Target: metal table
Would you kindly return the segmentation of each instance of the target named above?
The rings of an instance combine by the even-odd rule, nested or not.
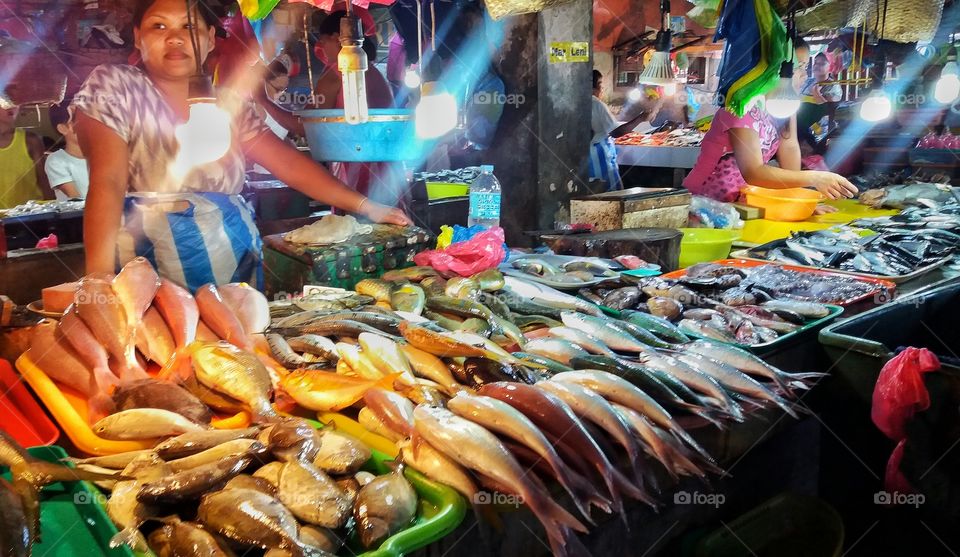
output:
[[[632,166],[666,168],[674,168],[674,187],[681,187],[686,170],[693,168],[699,156],[700,147],[647,146],[639,145],[616,145],[619,166]]]

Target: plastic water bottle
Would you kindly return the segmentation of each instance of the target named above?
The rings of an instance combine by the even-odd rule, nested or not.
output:
[[[468,226],[480,224],[489,228],[499,226],[501,203],[501,186],[493,173],[493,165],[482,165],[481,173],[472,183],[469,189],[469,209]]]

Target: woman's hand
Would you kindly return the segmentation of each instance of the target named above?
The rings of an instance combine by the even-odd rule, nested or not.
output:
[[[811,185],[818,191],[830,199],[850,198],[857,194],[857,188],[845,178],[835,173],[819,171],[811,171]]]
[[[408,226],[413,223],[410,219],[401,209],[397,208],[388,207],[368,200],[362,207],[362,213],[375,223],[392,224],[402,226]]]

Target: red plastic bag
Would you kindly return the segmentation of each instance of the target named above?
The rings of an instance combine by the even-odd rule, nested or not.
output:
[[[506,253],[504,249],[504,230],[498,226],[477,234],[469,240],[452,244],[443,250],[431,250],[419,253],[413,258],[417,266],[430,266],[441,272],[452,272],[464,277],[468,277],[485,270],[495,268],[504,260]]]
[[[905,424],[918,411],[926,410],[930,404],[929,394],[924,384],[922,374],[940,369],[940,362],[930,350],[908,347],[884,366],[879,375],[873,394],[871,416],[874,423],[885,435],[897,442],[906,436],[904,429]]]
[[[923,373],[940,370],[940,361],[930,350],[909,347],[888,362],[881,371],[873,393],[871,415],[874,424],[887,436],[898,443],[888,461],[885,473],[885,489],[890,492],[911,493],[915,491],[900,470],[900,463],[903,457],[907,439],[905,429],[906,424],[917,412],[928,409],[930,405],[930,397],[923,380]]]

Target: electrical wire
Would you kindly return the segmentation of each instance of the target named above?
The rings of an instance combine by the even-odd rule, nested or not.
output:
[[[417,4],[417,37],[418,59],[418,68],[421,76],[419,88],[421,98],[423,95],[424,75],[423,46],[423,25],[422,0],[416,0]]]

